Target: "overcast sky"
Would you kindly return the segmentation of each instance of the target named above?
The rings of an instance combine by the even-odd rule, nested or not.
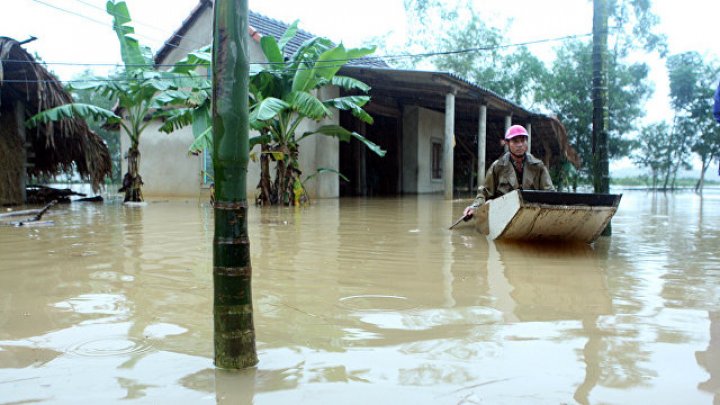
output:
[[[34,35],[38,39],[25,46],[31,53],[37,52],[64,81],[88,67],[104,73],[120,61],[117,39],[111,28],[111,19],[105,12],[105,0],[1,0],[13,4],[0,12],[0,35],[22,40]],[[404,31],[403,0],[249,0],[250,9],[287,23],[300,19],[300,27],[316,35],[321,35],[350,46],[360,45],[367,38],[390,33],[398,35]],[[488,24],[508,29],[508,41],[521,42],[579,34],[590,33],[592,25],[592,0],[477,0],[478,10]],[[709,58],[720,58],[717,29],[720,16],[720,0],[653,0],[652,9],[660,18],[660,30],[668,36],[671,53],[695,50]],[[199,0],[126,0],[140,41],[155,51],[170,37],[197,4]],[[668,110],[667,87],[667,76],[663,63],[657,60],[647,59],[653,68],[651,78],[656,88],[656,95],[648,105],[648,121],[666,118]],[[529,49],[542,58],[552,50],[552,46],[535,45]]]

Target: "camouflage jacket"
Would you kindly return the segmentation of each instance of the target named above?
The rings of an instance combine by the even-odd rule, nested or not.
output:
[[[555,190],[548,171],[543,162],[527,152],[523,164],[523,173],[522,184],[519,184],[517,176],[511,160],[510,153],[508,151],[490,166],[483,185],[478,188],[478,193],[471,206],[476,208],[481,206],[485,201],[499,197],[516,189],[533,190]]]

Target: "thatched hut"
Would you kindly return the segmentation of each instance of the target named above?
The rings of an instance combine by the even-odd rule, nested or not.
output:
[[[108,149],[103,140],[80,119],[67,119],[26,130],[24,123],[26,119],[43,110],[72,102],[72,97],[63,88],[59,81],[29,54],[17,40],[0,36],[0,205],[20,204],[24,201],[26,176],[48,176],[75,172],[92,184],[94,190],[98,190],[105,178],[111,174],[111,161]]]

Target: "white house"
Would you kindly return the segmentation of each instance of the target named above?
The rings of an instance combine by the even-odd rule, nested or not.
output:
[[[561,124],[556,119],[529,111],[490,91],[477,86],[449,73],[392,69],[377,59],[365,58],[343,67],[340,73],[363,81],[371,86],[371,101],[365,108],[375,119],[374,125],[366,125],[345,112],[337,112],[325,122],[305,124],[316,126],[334,123],[362,134],[388,151],[384,158],[378,157],[355,140],[348,143],[324,136],[307,137],[300,145],[300,162],[304,177],[314,173],[320,167],[338,170],[351,181],[346,182],[334,174],[325,172],[304,183],[311,198],[332,198],[355,195],[395,195],[413,193],[444,193],[446,198],[452,198],[454,188],[473,189],[476,180],[502,151],[499,141],[506,128],[513,124],[524,124],[532,133],[531,152],[552,166],[564,158],[577,163],[577,155],[567,143],[567,137]],[[140,172],[144,182],[143,193],[147,196],[198,196],[211,180],[203,174],[211,166],[208,156],[190,156],[187,151],[194,138],[189,127],[168,135],[157,131],[160,123],[153,123],[144,134],[140,144],[141,158]],[[157,65],[172,64],[182,59],[187,53],[211,43],[213,21],[213,0],[199,0],[198,4],[174,35],[156,54]],[[249,16],[249,49],[250,63],[265,62],[258,40],[264,35],[281,36],[288,25],[252,12]],[[248,175],[248,199],[255,194],[259,176],[259,164],[251,162]],[[301,30],[285,49],[291,53],[312,35]],[[340,90],[329,86],[327,96],[336,96]],[[123,135],[122,141],[126,150],[129,140]],[[299,134],[310,128],[299,128]]]

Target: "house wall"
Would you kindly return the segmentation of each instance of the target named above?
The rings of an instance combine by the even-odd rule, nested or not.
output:
[[[432,179],[432,146],[433,140],[442,144],[444,136],[444,114],[420,107],[413,106],[406,108],[403,117],[403,192],[410,193],[432,193],[441,192],[445,189],[443,179]]]
[[[143,196],[199,196],[201,177],[201,157],[188,154],[188,148],[194,139],[191,128],[187,127],[168,134],[159,132],[160,122],[151,122],[141,136],[139,145],[140,155],[139,171],[144,183],[143,188]],[[123,132],[121,139],[123,154],[127,152],[130,144],[128,136]],[[127,160],[123,159],[122,164],[123,175],[127,170]]]
[[[140,165],[140,173],[144,181],[143,192],[145,197],[173,196],[198,197],[203,189],[201,172],[203,165],[203,157],[188,156],[187,151],[193,140],[192,129],[188,127],[175,131],[169,135],[158,131],[160,123],[152,123],[143,133],[140,143],[141,160]],[[320,167],[339,171],[339,144],[337,139],[321,135],[314,135],[300,142],[300,165],[303,179],[312,174]],[[186,53],[210,42],[213,22],[211,10],[206,10],[186,33],[178,46],[170,52],[163,64],[173,64],[185,57]],[[335,198],[339,196],[339,182],[337,174],[323,173],[304,183],[310,198]],[[251,161],[248,168],[247,183],[247,194],[249,201],[256,195],[260,174],[259,161]],[[296,133],[298,136],[307,131],[312,127],[339,123],[339,115],[336,110],[333,116],[318,123],[307,121],[300,125]],[[250,63],[266,61],[259,44],[248,37],[248,54]],[[336,97],[339,93],[337,88],[331,87],[321,90],[320,98]],[[123,132],[121,139],[123,151],[127,151],[130,139]],[[122,168],[124,174],[127,170],[127,161],[123,159]],[[260,147],[256,146],[251,152],[259,155]],[[251,130],[250,137],[258,136],[257,132]]]

